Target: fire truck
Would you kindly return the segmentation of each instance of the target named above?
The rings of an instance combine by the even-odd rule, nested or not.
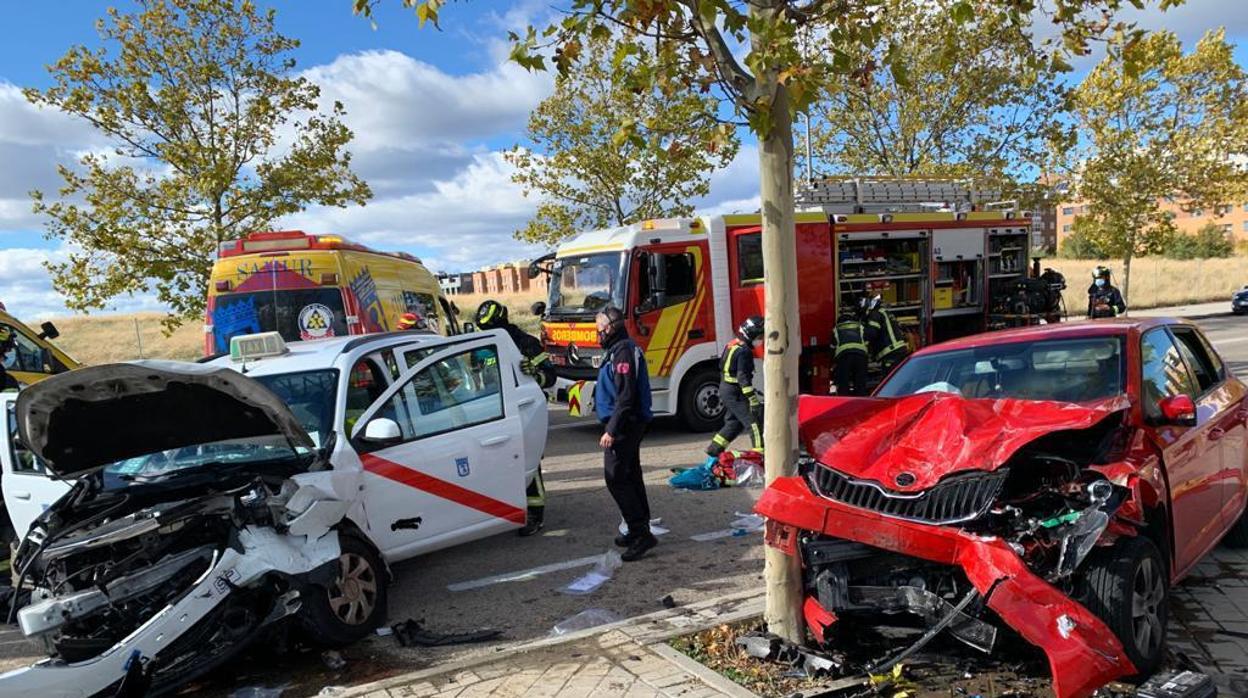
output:
[[[801,391],[826,395],[831,389],[831,339],[838,308],[877,294],[902,325],[913,348],[1014,323],[1030,311],[1018,307],[1019,290],[1036,273],[1029,266],[1032,218],[1009,202],[993,202],[997,194],[952,181],[857,179],[814,182],[799,196],[796,229],[798,270]],[[741,321],[763,313],[763,270],[760,214],[648,220],[627,226],[581,233],[560,245],[555,252],[532,263],[529,274],[549,273],[549,301],[534,306],[542,321],[542,340],[558,372],[557,396],[575,412],[587,413],[602,352],[596,341],[594,314],[610,305],[626,311],[628,332],[646,352],[656,414],[677,414],[691,430],[711,430],[718,425],[724,411],[718,397],[718,358]]]

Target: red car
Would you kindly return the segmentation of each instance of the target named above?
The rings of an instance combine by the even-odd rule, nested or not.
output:
[[[1248,525],[1244,521],[1248,408],[1245,385],[1232,376],[1199,328],[1170,319],[1118,319],[1044,326],[974,336],[925,348],[900,364],[869,398],[803,397],[798,410],[803,451],[799,476],[777,479],[761,497],[756,510],[768,518],[767,543],[802,559],[807,627],[817,643],[830,642],[834,624],[841,618],[915,615],[929,626],[920,643],[941,632],[990,653],[1003,623],[1047,654],[1058,698],[1087,696],[1112,679],[1152,674],[1164,656],[1168,590],[1221,540],[1248,545]]]

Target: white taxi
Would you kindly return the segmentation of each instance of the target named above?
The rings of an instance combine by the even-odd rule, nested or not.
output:
[[[525,523],[525,488],[535,474],[545,447],[548,408],[539,385],[520,371],[521,354],[504,331],[448,337],[407,332],[286,344],[274,333],[234,338],[231,355],[203,364],[149,361],[91,367],[62,374],[0,400],[8,427],[1,454],[3,495],[16,531],[27,534],[13,561],[35,591],[29,604],[16,613],[24,634],[45,639],[50,659],[0,676],[0,694],[87,695],[139,680],[166,690],[225,661],[267,625],[290,616],[306,625],[321,642],[344,643],[364,636],[385,619],[385,561],[394,561],[520,527]]]

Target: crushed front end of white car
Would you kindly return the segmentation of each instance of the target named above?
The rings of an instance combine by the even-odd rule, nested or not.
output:
[[[255,381],[229,369],[162,362],[141,362],[86,368],[45,380],[20,394],[16,408],[21,439],[55,477],[77,480],[71,490],[40,516],[15,555],[15,568],[31,593],[28,605],[10,610],[26,636],[43,641],[49,657],[31,666],[0,675],[0,695],[83,696],[164,693],[226,662],[279,620],[297,617],[314,622],[335,614],[363,612],[357,608],[331,608],[327,590],[339,584],[343,559],[357,546],[343,527],[350,496],[338,496],[327,460],[279,398]],[[357,596],[373,584],[374,604],[380,579],[351,581]]]

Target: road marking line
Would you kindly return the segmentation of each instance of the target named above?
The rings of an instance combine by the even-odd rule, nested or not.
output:
[[[600,554],[544,565],[524,570],[509,572],[469,581],[451,584],[447,587],[449,591],[456,592],[475,589],[502,583],[521,581],[526,581],[548,573],[592,565],[602,560],[603,556]]]

